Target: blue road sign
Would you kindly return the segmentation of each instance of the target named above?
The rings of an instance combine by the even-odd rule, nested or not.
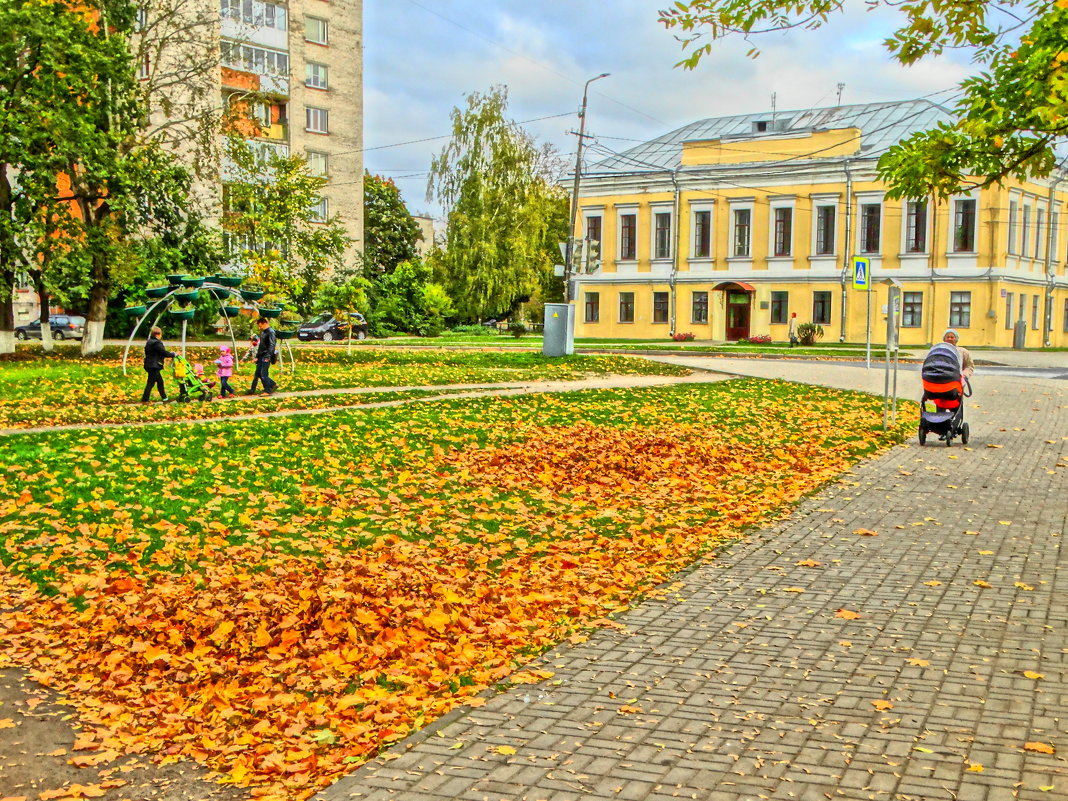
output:
[[[871,276],[870,259],[863,257],[855,257],[853,261],[853,287],[856,289],[869,290],[871,285]]]

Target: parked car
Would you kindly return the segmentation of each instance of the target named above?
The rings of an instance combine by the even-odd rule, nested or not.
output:
[[[75,315],[59,314],[50,316],[49,320],[53,340],[61,341],[65,339],[82,339],[86,321],[84,317]],[[35,339],[42,339],[40,318],[36,319],[26,325],[15,327],[15,337],[20,340]]]
[[[337,319],[331,314],[323,313],[303,323],[298,329],[298,339],[302,341],[320,340],[327,341],[335,341],[344,339],[348,337],[348,330],[345,324]],[[362,314],[352,313],[352,337],[361,340],[366,339],[368,334],[368,325]]]

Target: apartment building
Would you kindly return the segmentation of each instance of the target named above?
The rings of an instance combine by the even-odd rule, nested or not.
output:
[[[142,27],[150,37],[155,30],[154,12],[163,17],[156,40],[177,43],[148,50],[143,57],[142,80],[159,82],[160,90],[149,92],[154,121],[158,129],[175,122],[167,116],[218,119],[220,112],[236,110],[255,124],[235,126],[262,152],[305,155],[311,171],[328,179],[317,210],[320,217],[339,216],[355,243],[353,251],[363,248],[363,148],[362,0],[193,0],[148,0],[142,14]],[[224,154],[216,170],[195,163],[200,179],[195,189],[208,207],[219,214],[224,206],[227,165]],[[199,59],[218,62],[216,69],[189,69],[187,77],[182,76],[183,63]],[[171,22],[177,16],[185,19],[184,28]]]
[[[785,342],[790,315],[823,326],[826,340],[865,341],[870,313],[873,342],[885,340],[888,278],[902,287],[901,343],[922,346],[939,339],[946,326],[960,329],[962,344],[1011,347],[1018,324],[1023,323],[1026,347],[1068,346],[1068,236],[1064,236],[1068,182],[1010,180],[938,202],[889,200],[875,170],[878,159],[891,146],[912,133],[951,119],[949,111],[927,100],[918,100],[704,119],[599,161],[583,173],[576,236],[600,243],[600,261],[576,277],[577,337],[662,338],[672,333],[693,333],[697,338],[731,341],[762,334]],[[871,262],[872,296],[852,288],[852,262],[859,255]]]

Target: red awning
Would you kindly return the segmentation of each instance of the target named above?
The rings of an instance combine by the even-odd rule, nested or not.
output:
[[[753,286],[744,282],[723,282],[712,288],[715,290],[725,290],[740,289],[749,292],[754,292],[755,290]]]

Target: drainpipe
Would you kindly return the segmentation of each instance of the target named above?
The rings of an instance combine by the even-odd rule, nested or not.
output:
[[[843,163],[846,177],[846,204],[844,262],[841,275],[840,343],[844,343],[846,338],[847,304],[847,285],[848,277],[851,271],[852,253],[852,177],[849,167],[850,159],[845,159]]]
[[[1058,185],[1064,178],[1064,172],[1059,172],[1050,185],[1047,209],[1047,224],[1044,266],[1047,283],[1046,290],[1043,327],[1043,347],[1051,347],[1052,318],[1053,314],[1053,298],[1055,286],[1055,270],[1053,262],[1052,242],[1054,211],[1056,200],[1055,194]]]
[[[930,305],[930,311],[928,315],[929,343],[933,345],[936,341],[935,336],[934,318],[935,306],[935,283],[936,269],[935,264],[938,253],[937,245],[938,219],[938,199],[936,193],[931,193],[931,243],[929,263]]]
[[[673,209],[674,229],[674,240],[672,252],[672,265],[669,283],[670,287],[670,336],[674,336],[676,332],[676,321],[677,317],[676,306],[676,287],[680,256],[681,220],[681,194],[678,179],[678,166],[671,173],[671,179],[674,186],[674,205]]]

